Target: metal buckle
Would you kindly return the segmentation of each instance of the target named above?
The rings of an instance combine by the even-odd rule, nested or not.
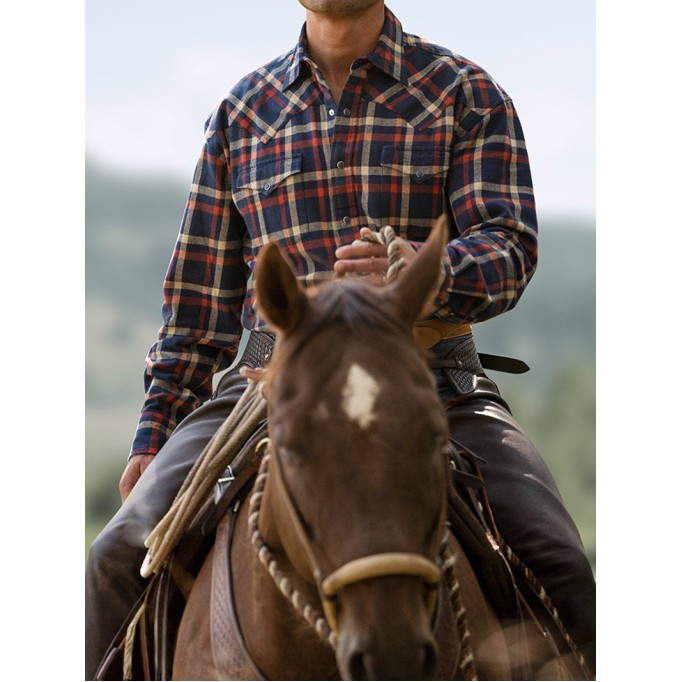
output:
[[[224,493],[231,483],[236,479],[232,469],[231,465],[228,465],[222,477],[217,480],[214,489],[214,504],[218,504]]]

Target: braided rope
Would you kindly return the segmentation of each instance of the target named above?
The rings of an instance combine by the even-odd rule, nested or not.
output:
[[[386,276],[386,281],[390,283],[396,279],[405,264],[401,254],[394,230],[391,226],[385,226],[377,232],[372,233],[362,237],[361,240],[372,243],[382,244],[387,247],[388,255],[388,266]]]
[[[169,510],[159,522],[146,539],[145,545],[149,550],[141,569],[141,573],[145,578],[158,571],[165,562],[205,501],[206,497],[235,455],[266,415],[266,403],[259,384],[249,381],[245,390],[229,416],[215,433],[193,465]]]
[[[442,553],[443,559],[442,569],[448,580],[450,596],[460,642],[460,653],[458,667],[465,680],[478,680],[478,676],[473,649],[471,632],[468,626],[466,610],[462,601],[460,584],[454,571],[455,555],[446,549],[446,540],[444,540]]]
[[[262,460],[251,498],[248,520],[252,543],[259,559],[270,575],[280,591],[296,610],[315,631],[322,640],[327,642],[335,651],[338,643],[336,637],[322,613],[308,602],[281,568],[260,533],[259,524],[263,495],[269,467],[270,455],[266,454]],[[455,556],[447,551],[446,539],[444,539],[441,550],[442,570],[448,577],[450,596],[455,614],[460,643],[459,669],[462,673],[465,680],[478,680],[472,644],[472,637],[468,625],[465,608],[461,599],[460,585],[454,572]]]
[[[335,651],[337,645],[337,639],[322,613],[308,602],[301,593],[293,584],[290,578],[282,571],[273,554],[263,539],[259,529],[259,523],[263,493],[269,467],[270,455],[266,453],[261,462],[260,468],[251,497],[248,522],[251,535],[251,541],[261,562],[273,579],[278,589],[293,606],[296,610],[315,631],[322,640],[327,642]]]
[[[514,565],[523,572],[524,578],[537,594],[552,618],[560,633],[578,661],[587,679],[593,679],[593,674],[582,653],[565,627],[560,617],[549,596],[537,578],[533,573],[519,558],[508,545],[499,539],[500,546],[509,562]]]
[[[137,625],[146,608],[146,601],[138,610],[126,629],[124,647],[123,670],[123,680],[127,681],[133,679],[133,651],[135,639],[135,633]]]

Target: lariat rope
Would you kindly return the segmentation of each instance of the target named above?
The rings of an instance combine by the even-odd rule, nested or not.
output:
[[[378,244],[382,244],[387,247],[388,255],[388,266],[385,278],[386,282],[391,282],[396,279],[405,264],[400,251],[399,244],[396,240],[396,236],[392,227],[390,225],[382,227],[378,232],[372,232],[361,238],[362,241]]]
[[[258,424],[266,418],[267,411],[260,384],[250,380],[245,390],[229,416],[218,429],[193,465],[169,510],[146,539],[145,545],[149,550],[141,569],[142,577],[147,577],[157,572],[161,568],[205,501],[210,491],[246,441],[254,432]]]

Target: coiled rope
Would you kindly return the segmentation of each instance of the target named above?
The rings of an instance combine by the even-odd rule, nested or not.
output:
[[[382,244],[387,247],[388,255],[388,266],[385,279],[389,283],[395,280],[405,265],[404,260],[400,251],[399,244],[396,240],[396,236],[392,227],[390,225],[382,227],[378,232],[369,233],[361,238],[361,241],[378,244]]]
[[[148,577],[157,572],[162,567],[203,504],[208,494],[245,442],[253,433],[260,422],[265,419],[267,410],[266,402],[262,395],[261,385],[253,381],[249,381],[245,390],[229,416],[218,429],[193,465],[168,511],[146,539],[145,545],[149,550],[140,571],[143,577]]]

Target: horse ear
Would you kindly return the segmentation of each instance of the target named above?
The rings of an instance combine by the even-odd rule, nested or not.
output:
[[[389,287],[387,292],[394,296],[397,315],[411,326],[419,319],[427,314],[433,303],[432,299],[440,283],[442,276],[442,270],[441,266],[443,251],[448,239],[448,222],[445,215],[441,215],[434,223],[430,234],[426,242],[422,245],[413,261],[402,271],[396,282]]]
[[[275,242],[269,242],[262,250],[258,257],[255,275],[255,288],[257,309],[272,326],[278,331],[286,333],[298,325],[309,306],[309,302],[292,269],[285,257]]]

